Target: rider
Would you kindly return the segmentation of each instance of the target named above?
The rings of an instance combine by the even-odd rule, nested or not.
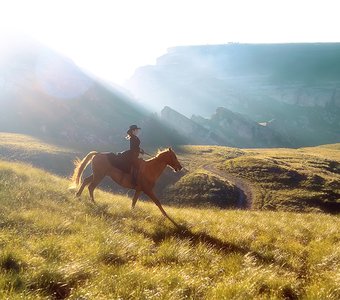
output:
[[[128,154],[128,159],[131,165],[132,184],[135,186],[137,185],[137,179],[139,166],[138,159],[140,153],[144,155],[144,150],[140,148],[140,140],[138,137],[139,132],[140,128],[136,125],[131,125],[128,130],[127,133],[126,139],[130,141],[130,150],[126,151],[130,154]]]

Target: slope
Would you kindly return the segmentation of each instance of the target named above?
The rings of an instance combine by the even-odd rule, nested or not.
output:
[[[66,176],[70,175],[73,170],[73,162],[77,156],[81,154],[72,149],[66,148],[50,143],[45,142],[39,139],[29,135],[20,134],[4,132],[0,132],[0,159],[15,161],[25,162],[59,175]]]
[[[95,147],[105,151],[112,149],[119,151],[124,144],[124,136],[129,125],[136,123],[142,127],[145,134],[145,143],[152,145],[162,145],[181,141],[180,137],[168,128],[162,125],[158,118],[138,104],[127,94],[84,71],[74,64],[71,60],[28,37],[15,36],[2,41],[6,48],[1,51],[0,64],[0,96],[1,106],[0,131],[27,134],[47,141],[73,148],[91,150]]]
[[[337,278],[340,259],[339,246],[339,221],[338,217],[322,214],[307,214],[216,210],[210,209],[178,209],[165,207],[171,216],[184,225],[181,229],[176,229],[164,219],[152,204],[140,203],[135,211],[130,211],[130,200],[98,191],[98,205],[90,204],[86,195],[78,202],[67,189],[68,181],[27,165],[0,161],[0,298],[9,299],[165,299],[229,299],[233,298],[274,299],[339,299],[339,292]]]
[[[165,170],[156,186],[156,191],[167,204],[178,206],[202,207],[213,206],[223,208],[245,208],[267,210],[320,211],[334,213],[338,213],[340,209],[339,173],[340,153],[339,144],[296,149],[243,149],[213,146],[183,146],[176,149],[179,158],[185,169],[179,173],[175,173],[169,169]],[[10,133],[0,133],[0,159],[15,161],[22,161],[56,174],[67,177],[73,172],[73,162],[76,157],[83,157],[86,153],[78,153],[74,150],[47,143],[30,136]],[[107,190],[116,193],[125,194],[126,190],[121,188],[110,180],[105,180],[101,186]]]
[[[247,201],[251,203],[251,209],[297,211],[319,211],[331,213],[340,213],[340,157],[339,144],[316,147],[295,149],[282,149],[278,148],[264,149],[242,149],[214,146],[184,146],[176,149],[182,164],[186,167],[188,172],[181,180],[186,182],[186,186],[182,187],[183,191],[189,188],[193,190],[196,186],[196,194],[199,190],[199,186],[189,177],[198,172],[221,177],[246,195],[251,195]],[[175,191],[171,193],[173,189],[167,189],[164,195],[167,199],[172,199],[177,196],[177,202],[186,202],[186,196],[177,195]],[[231,198],[233,194],[229,193]]]

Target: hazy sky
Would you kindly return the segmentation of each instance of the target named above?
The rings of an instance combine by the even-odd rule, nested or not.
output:
[[[224,44],[230,42],[267,43],[284,42],[340,42],[340,26],[339,9],[340,1],[334,0],[224,0],[89,0],[32,0],[28,1],[8,0],[0,0],[0,33],[15,32],[22,32],[32,36],[51,47],[71,57],[77,64],[110,81],[121,84],[132,75],[135,68],[142,65],[154,64],[157,57],[165,53],[167,48],[178,45],[207,44]]]

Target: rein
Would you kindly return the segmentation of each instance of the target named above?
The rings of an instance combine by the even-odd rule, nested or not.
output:
[[[143,155],[144,154],[145,154],[150,157],[152,157],[154,156],[144,151]]]

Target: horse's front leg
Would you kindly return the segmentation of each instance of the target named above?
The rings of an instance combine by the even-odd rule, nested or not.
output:
[[[163,208],[159,200],[156,196],[152,190],[150,191],[145,191],[145,192],[153,201],[158,207],[161,211],[163,215],[171,221],[176,227],[180,227],[173,219],[169,217]]]
[[[136,190],[133,197],[132,202],[132,208],[133,210],[135,206],[139,196],[140,196],[141,192],[140,190]]]

